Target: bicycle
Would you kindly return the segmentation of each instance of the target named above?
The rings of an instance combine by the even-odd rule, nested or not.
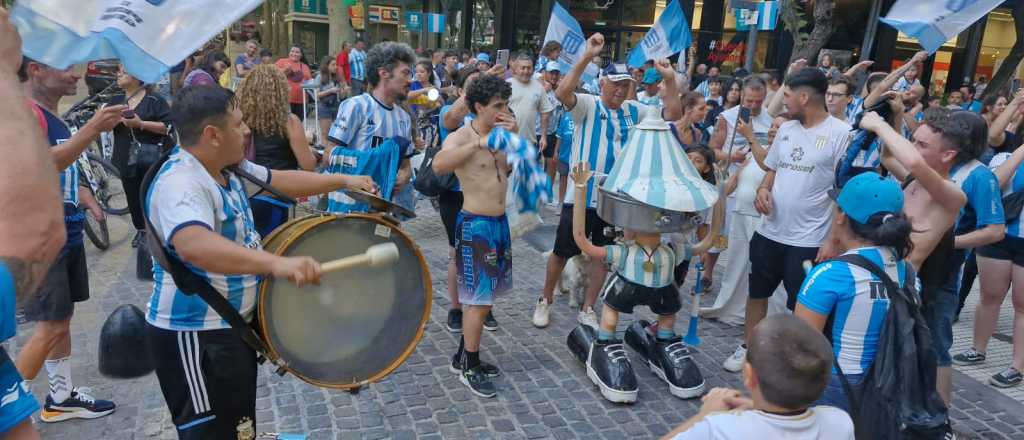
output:
[[[121,182],[119,172],[109,159],[112,154],[113,144],[111,136],[101,136],[98,142],[94,142],[77,160],[81,174],[91,192],[104,212],[111,215],[126,215],[129,211],[127,198]],[[102,104],[109,101],[114,84],[99,93],[74,104],[62,117],[74,131],[85,125]],[[91,215],[86,214],[85,233],[96,247],[102,250],[109,248],[109,232],[105,218],[98,221]]]

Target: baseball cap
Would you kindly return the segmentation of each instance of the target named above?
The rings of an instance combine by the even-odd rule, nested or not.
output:
[[[545,65],[544,70],[548,72],[555,71],[561,72],[561,68],[560,64],[556,61],[548,61]]]
[[[866,224],[873,215],[880,213],[888,213],[897,214],[903,210],[904,202],[904,195],[898,183],[894,180],[880,175],[874,172],[864,172],[853,177],[840,189],[833,189],[829,191],[829,196],[836,201],[841,210],[849,217],[860,224]]]
[[[478,53],[475,58],[479,61],[481,61],[485,62],[489,64],[491,63],[491,59],[488,53]]]
[[[610,63],[599,75],[600,78],[606,78],[612,82],[616,82],[624,80],[628,80],[632,81],[634,80],[628,72],[628,70],[625,64]]]
[[[654,68],[649,68],[644,71],[642,80],[642,84],[648,85],[656,83],[662,80],[660,73]]]

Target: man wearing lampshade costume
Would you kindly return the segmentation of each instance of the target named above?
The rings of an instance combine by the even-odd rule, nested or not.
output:
[[[575,125],[570,164],[586,160],[591,170],[600,173],[608,173],[614,164],[617,156],[626,145],[633,127],[646,118],[659,116],[657,108],[626,99],[635,86],[633,78],[628,74],[624,65],[610,64],[600,75],[600,96],[575,93],[584,71],[591,60],[599,56],[604,46],[604,37],[597,32],[587,40],[584,53],[576,64],[563,78],[556,91],[556,96],[571,116]],[[575,199],[575,189],[571,184],[566,194],[552,254],[548,261],[543,296],[539,299],[532,322],[536,327],[546,327],[549,323],[554,288],[568,259],[581,253],[572,236],[572,205]],[[579,322],[597,328],[598,324],[596,314],[592,309],[607,273],[604,261],[593,260],[590,264],[588,285],[583,306],[577,317]],[[658,60],[654,67],[664,80],[665,91],[661,116],[666,120],[677,120],[682,114],[675,74],[668,60]],[[602,246],[612,244],[612,239],[604,235],[604,228],[610,225],[597,216],[594,184],[590,183],[586,188],[586,234],[595,245]]]

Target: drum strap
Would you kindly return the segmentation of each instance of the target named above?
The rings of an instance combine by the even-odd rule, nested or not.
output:
[[[296,200],[258,178],[247,172],[235,165],[226,168],[238,176],[247,180],[261,188],[261,189],[270,193],[279,200],[291,205],[295,205],[297,204]]]
[[[171,276],[179,290],[186,294],[197,294],[227,322],[241,339],[262,356],[275,361],[269,354],[270,353],[265,344],[255,331],[229,302],[224,296],[206,281],[187,268],[182,261],[169,252],[160,238],[149,218],[146,203],[146,196],[154,178],[175,149],[162,154],[160,159],[147,171],[141,186],[140,195],[143,208],[142,212],[145,219],[147,234],[147,244],[149,252],[157,261]],[[269,186],[264,184],[254,177],[248,176],[258,185],[269,191]],[[279,192],[275,188],[272,193]]]

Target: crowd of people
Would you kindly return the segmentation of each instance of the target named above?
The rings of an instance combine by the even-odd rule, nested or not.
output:
[[[742,375],[747,392],[715,388],[705,395],[702,410],[665,438],[744,438],[768,432],[802,438],[854,438],[853,397],[871,375],[896,295],[886,285],[912,292],[911,303],[929,330],[925,375],[946,407],[953,406],[951,365],[983,364],[1005,295],[1013,293],[1013,362],[989,380],[996,387],[1013,387],[1024,381],[1024,237],[1019,196],[1024,190],[1024,91],[1004,92],[970,84],[936,97],[917,78],[927,54],[920,51],[895,70],[870,72],[870,60],[841,70],[827,52],[814,63],[798,59],[784,72],[735,70],[727,77],[720,65],[701,63],[691,49],[681,66],[663,58],[633,69],[608,59],[602,35],[591,35],[578,62],[566,64],[559,42],[548,41],[538,54],[517,51],[498,64],[487,54],[456,50],[414,50],[403,43],[354,40],[312,68],[297,45],[280,58],[251,40],[232,62],[219,47],[207,48],[170,71],[165,91],[119,71],[119,96],[73,132],[56,112],[61,98],[74,94],[79,78],[73,69],[57,69],[22,55],[17,33],[0,9],[0,103],[0,134],[42,132],[9,149],[0,196],[12,208],[29,203],[18,194],[35,194],[24,215],[0,217],[0,338],[13,337],[15,301],[36,327],[13,361],[0,352],[0,386],[14,391],[0,407],[0,431],[19,439],[35,435],[28,417],[40,410],[27,385],[45,368],[49,391],[38,418],[44,422],[101,417],[115,411],[114,402],[95,398],[72,382],[70,324],[76,303],[89,299],[88,270],[82,238],[83,215],[102,216],[74,162],[102,132],[114,132],[114,159],[126,190],[137,246],[144,246],[146,228],[194,273],[231,300],[238,313],[250,320],[260,279],[271,275],[301,285],[320,281],[321,267],[310,257],[280,257],[261,250],[261,238],[289,220],[289,201],[268,192],[250,196],[235,167],[292,197],[326,194],[326,211],[341,214],[365,209],[342,190],[357,189],[415,208],[419,156],[431,156],[431,174],[450,177],[430,197],[441,218],[449,243],[447,329],[461,337],[449,369],[477,397],[495,397],[501,366],[482,360],[484,330],[499,328],[492,311],[512,289],[512,243],[506,198],[522,160],[538,160],[555,196],[548,206],[560,220],[531,322],[536,328],[550,327],[556,285],[569,259],[585,253],[588,282],[576,319],[597,334],[586,363],[587,374],[609,401],[633,401],[636,397],[612,384],[625,352],[617,327],[619,315],[645,304],[659,317],[649,330],[653,343],[649,361],[674,395],[688,399],[704,392],[681,364],[691,355],[675,328],[689,266],[699,261],[698,284],[718,297],[701,315],[744,328],[743,340],[722,367]],[[201,297],[183,294],[168,269],[155,263],[153,289],[145,316],[161,391],[181,438],[222,438],[255,427],[256,354]],[[598,215],[595,174],[608,174],[642,121],[667,120],[670,135],[704,180],[723,189],[722,225],[709,221],[692,237],[636,233],[620,239],[605,233],[614,226]],[[970,350],[951,354],[952,330],[976,277],[981,286]],[[143,197],[143,176],[155,163],[159,168]],[[159,164],[147,151],[152,147],[166,156]]]

